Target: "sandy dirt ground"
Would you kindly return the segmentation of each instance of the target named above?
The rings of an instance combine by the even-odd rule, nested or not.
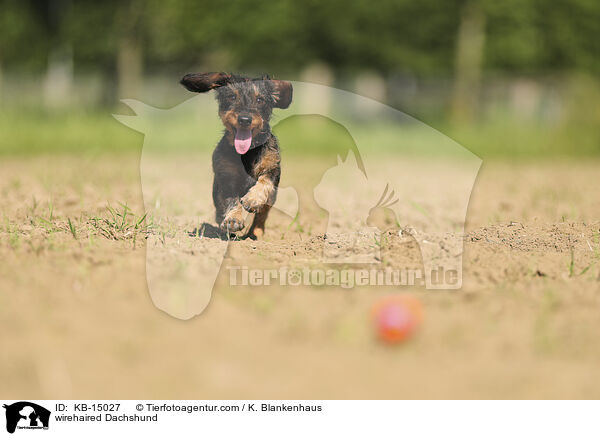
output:
[[[338,399],[405,398],[600,398],[600,334],[600,198],[597,183],[600,161],[528,162],[519,163],[483,162],[469,204],[464,238],[463,289],[438,291],[415,287],[358,287],[350,289],[322,286],[229,286],[229,266],[251,263],[268,269],[295,263],[297,257],[309,258],[322,247],[328,214],[308,201],[296,222],[277,210],[272,213],[264,240],[231,241],[209,305],[201,315],[185,322],[156,309],[148,291],[145,270],[146,237],[164,239],[166,250],[183,234],[196,242],[193,223],[170,223],[176,236],[145,217],[138,155],[4,158],[0,161],[0,398],[169,398],[173,399],[270,398]],[[390,348],[376,340],[370,316],[372,304],[393,293],[412,294],[424,304],[424,323],[411,341]],[[419,245],[398,233],[392,219],[377,216],[388,237],[380,252],[385,265],[420,268]],[[283,177],[318,180],[323,174],[319,159],[299,161]],[[175,184],[165,190],[174,203],[193,202],[203,191]],[[165,155],[160,162],[186,171],[207,156]],[[205,189],[210,189],[211,174],[198,175]],[[212,214],[211,210],[198,210],[198,216]],[[129,207],[124,219],[121,203]]]

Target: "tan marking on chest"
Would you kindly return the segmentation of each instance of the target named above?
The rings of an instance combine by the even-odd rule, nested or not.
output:
[[[275,150],[267,150],[262,156],[260,160],[256,164],[253,170],[254,178],[258,179],[262,175],[266,174],[270,171],[274,169],[278,166],[280,162],[280,158],[279,153]]]

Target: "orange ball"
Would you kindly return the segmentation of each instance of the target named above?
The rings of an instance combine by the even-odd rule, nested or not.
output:
[[[423,318],[423,312],[421,303],[414,297],[407,295],[395,295],[383,299],[373,306],[373,317],[378,337],[383,341],[390,344],[402,342],[411,336],[421,323]]]

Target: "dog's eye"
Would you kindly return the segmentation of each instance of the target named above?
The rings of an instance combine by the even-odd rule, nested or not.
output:
[[[261,97],[257,97],[256,100],[257,103],[260,104],[264,103],[264,99]]]

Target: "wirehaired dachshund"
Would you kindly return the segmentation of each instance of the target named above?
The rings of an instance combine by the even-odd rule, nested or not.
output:
[[[278,140],[271,131],[269,123],[273,108],[286,109],[291,103],[293,90],[290,82],[271,79],[267,76],[252,78],[221,72],[187,74],[179,82],[189,91],[202,93],[215,89],[219,109],[219,115],[225,127],[225,133],[213,152],[212,161],[214,174],[213,193],[213,200],[216,210],[216,221],[222,231],[228,234],[238,232],[244,229],[243,209],[255,214],[252,224],[245,235],[252,239],[263,236],[265,224],[270,208],[275,203],[281,172]]]

